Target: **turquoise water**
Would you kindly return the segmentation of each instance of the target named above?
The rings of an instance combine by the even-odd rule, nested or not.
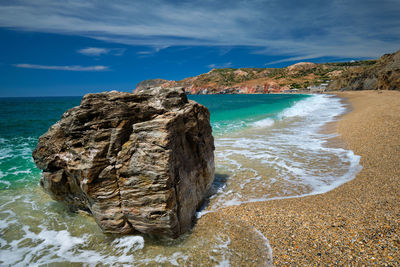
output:
[[[0,98],[0,190],[12,188],[16,186],[37,185],[40,173],[36,168],[30,155],[37,143],[38,137],[47,131],[50,126],[60,119],[62,114],[68,109],[80,104],[80,97],[59,97],[55,98]]]
[[[254,122],[267,118],[277,119],[278,115],[284,110],[300,100],[310,97],[309,95],[281,95],[277,94],[265,95],[260,95],[197,95],[189,96],[189,98],[202,104],[209,108],[211,115],[211,121],[213,128],[213,134],[217,136],[226,133],[242,129],[250,125]]]
[[[38,98],[0,98],[0,190],[2,190],[28,184],[37,184],[40,173],[35,167],[30,155],[36,145],[38,137],[47,131],[50,126],[60,119],[62,114],[70,108],[79,105],[81,97],[42,97]],[[196,95],[188,97],[208,107],[211,113],[211,120],[214,131],[214,135],[219,135],[246,127],[250,123],[266,117],[276,117],[279,112],[293,104],[295,102],[308,96],[303,95]]]
[[[216,171],[213,194],[205,208],[198,213],[199,223],[191,232],[176,240],[157,240],[144,236],[119,236],[102,234],[92,217],[71,213],[62,205],[50,199],[39,187],[40,172],[34,165],[31,155],[39,136],[58,120],[66,110],[79,104],[81,97],[33,98],[0,98],[0,266],[37,266],[49,264],[68,266],[73,262],[76,266],[101,264],[107,266],[133,265],[140,266],[156,265],[177,266],[224,266],[235,265],[239,257],[252,260],[246,251],[240,250],[241,245],[231,234],[245,235],[248,242],[260,252],[255,259],[267,259],[271,251],[265,238],[255,229],[231,224],[225,221],[217,223],[206,214],[216,212],[222,207],[249,202],[314,194],[328,191],[353,178],[359,169],[359,157],[344,148],[330,146],[328,141],[336,135],[320,132],[325,124],[333,121],[347,110],[339,98],[323,95],[197,95],[188,97],[209,108],[215,141]]]

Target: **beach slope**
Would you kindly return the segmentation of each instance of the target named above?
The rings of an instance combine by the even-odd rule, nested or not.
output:
[[[340,265],[374,264],[395,266],[400,264],[400,91],[359,91],[337,93],[350,103],[350,111],[333,126],[346,146],[361,157],[362,170],[355,179],[327,193],[305,197],[246,204],[227,208],[222,211],[226,216],[233,217],[246,222],[261,231],[269,240],[273,250],[274,265],[278,266],[290,264],[303,265],[329,264]]]

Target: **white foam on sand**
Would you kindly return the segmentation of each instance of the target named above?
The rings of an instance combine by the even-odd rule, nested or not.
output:
[[[267,252],[266,252],[268,256],[268,260],[265,264],[268,266],[273,266],[273,261],[272,263],[273,257],[273,251],[271,246],[270,245],[269,241],[259,230],[254,228],[254,231],[263,239],[264,243],[264,247],[266,248]]]
[[[118,238],[111,243],[112,246],[117,249],[126,254],[133,251],[140,250],[144,248],[144,240],[142,236],[126,236],[124,237]]]
[[[23,191],[17,191],[19,195],[6,194],[0,196],[0,266],[32,266],[76,264],[87,266],[129,266],[135,265],[144,266],[153,265],[180,266],[184,265],[191,266],[196,258],[197,253],[203,257],[208,255],[208,251],[213,251],[214,263],[223,265],[228,263],[232,255],[226,238],[220,238],[218,233],[212,233],[199,239],[187,237],[179,241],[174,240],[158,244],[151,240],[152,244],[147,245],[143,236],[135,235],[124,236],[106,235],[102,234],[92,220],[66,212],[65,208],[49,199],[45,200],[37,195],[41,191],[33,188],[24,188]]]
[[[257,121],[252,124],[253,127],[257,127],[261,128],[265,127],[269,127],[273,125],[275,121],[271,118],[267,118],[262,120]]]
[[[121,264],[129,265],[130,263],[135,262],[134,251],[143,249],[144,245],[144,239],[140,236],[125,236],[120,238],[116,238],[111,244],[116,253],[112,255],[91,249],[90,250],[89,233],[78,237],[74,236],[67,230],[50,230],[40,224],[41,231],[37,233],[32,230],[26,225],[21,229],[24,233],[22,238],[11,242],[5,245],[0,251],[0,264],[7,266],[38,266],[56,263],[67,262],[74,263],[97,264],[101,263],[106,265]],[[33,245],[26,245],[28,243]]]
[[[194,255],[186,254],[191,251],[197,251],[197,246],[195,243],[193,248],[189,248],[182,247],[182,252],[179,245],[175,251],[170,248],[163,249],[157,248],[159,253],[151,254],[142,251],[145,246],[145,242],[142,236],[125,236],[114,238],[104,244],[104,249],[96,249],[92,247],[91,232],[80,236],[74,236],[67,230],[58,230],[48,229],[43,225],[39,225],[40,231],[38,232],[26,225],[21,227],[22,238],[8,242],[0,237],[0,266],[39,266],[57,264],[73,263],[82,264],[85,266],[96,266],[100,264],[103,266],[128,266],[137,265],[144,266],[151,265],[182,266],[182,263],[191,267],[192,263],[188,260]],[[229,257],[231,256],[229,248],[230,240],[219,240],[217,236],[215,241],[199,240],[200,243],[207,242],[206,248],[215,252],[213,257],[214,262],[220,266],[229,266]],[[200,246],[198,249],[203,250],[205,247]],[[206,255],[205,252],[200,255]]]
[[[216,264],[229,262],[230,251],[220,244],[219,240],[214,238],[192,241],[194,248],[179,244],[174,247],[169,247],[161,244],[152,246],[157,250],[146,250],[144,236],[134,235],[130,236],[112,237],[96,232],[97,226],[92,226],[80,216],[67,213],[60,205],[41,193],[36,184],[27,184],[26,186],[18,187],[4,191],[4,194],[0,194],[0,266],[34,266],[75,264],[89,266],[95,266],[99,264],[106,266],[159,265],[180,266],[184,263],[190,265],[193,258],[192,252],[204,251],[202,255],[206,254],[208,248],[218,250],[216,257]],[[39,177],[31,158],[32,148],[37,141],[29,138],[15,138],[1,140],[0,149],[0,155],[4,159],[0,163],[3,167],[0,173],[0,187],[8,189],[18,183],[23,184]],[[19,161],[18,165],[8,164]]]
[[[217,171],[224,170],[229,173],[229,177],[223,186],[218,185],[219,190],[211,199],[211,211],[223,206],[230,206],[248,202],[265,201],[270,199],[296,197],[327,192],[354,178],[361,169],[359,164],[360,158],[351,151],[343,148],[327,146],[328,140],[337,135],[321,133],[322,127],[335,120],[347,110],[338,97],[326,95],[314,95],[296,103],[291,107],[284,110],[278,116],[279,120],[265,119],[252,124],[254,130],[248,131],[228,137],[216,138],[216,160]],[[268,194],[276,188],[282,191],[274,191],[274,194]],[[263,127],[257,128],[263,125],[269,126],[267,128]]]
[[[262,201],[279,198],[295,197],[326,192],[354,178],[360,169],[359,158],[349,149],[326,147],[326,141],[334,135],[320,133],[320,129],[328,122],[332,121],[345,110],[339,99],[324,95],[316,95],[300,101],[280,114],[277,120],[269,118],[254,122],[251,126],[255,130],[249,135],[231,135],[216,139],[216,163],[218,168],[227,170],[230,174],[228,178],[219,177],[215,184],[215,193],[211,199],[211,208],[198,213],[198,217],[221,207],[250,202]],[[99,264],[113,266],[149,265],[151,264],[180,266],[184,263],[190,266],[191,251],[216,251],[215,261],[217,266],[229,266],[231,253],[229,249],[230,239],[200,240],[189,248],[177,246],[176,250],[165,247],[165,252],[160,252],[150,255],[146,248],[145,241],[142,236],[128,236],[97,239],[89,230],[81,235],[71,230],[71,218],[65,218],[55,209],[50,208],[55,202],[40,203],[31,197],[38,192],[31,192],[31,194],[10,196],[0,195],[0,265],[11,266],[35,266],[71,263],[93,266]],[[22,158],[31,160],[31,147],[36,140],[25,139],[17,140],[11,144],[10,140],[0,140],[1,147],[0,156],[5,160],[13,160]],[[24,167],[10,168],[0,174],[0,182],[9,182],[2,179],[7,175],[26,175],[31,173],[31,163]],[[285,189],[277,195],[263,194],[278,183],[283,184]],[[19,234],[12,240],[6,237],[9,228]],[[272,253],[267,239],[258,232],[264,240],[266,248]],[[264,169],[271,169],[273,175],[267,176],[263,174]],[[16,205],[22,210],[13,211]],[[281,127],[282,123],[289,126]],[[306,193],[301,191],[307,189]]]

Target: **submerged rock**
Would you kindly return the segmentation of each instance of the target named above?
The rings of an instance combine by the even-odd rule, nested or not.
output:
[[[105,233],[132,233],[138,231],[144,233],[176,237],[188,230],[191,226],[194,214],[210,188],[214,177],[214,146],[208,111],[204,106],[188,100],[182,88],[153,88],[130,93],[115,92],[84,95],[80,105],[65,112],[61,119],[39,138],[39,142],[33,153],[34,162],[44,173],[39,183],[51,197],[66,204],[73,210],[83,209],[92,213],[98,224]]]

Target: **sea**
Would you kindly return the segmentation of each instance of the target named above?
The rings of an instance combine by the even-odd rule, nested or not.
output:
[[[265,265],[269,264],[273,252],[268,243],[268,236],[263,236],[257,229],[230,224],[228,221],[217,225],[209,219],[225,207],[244,203],[305,196],[327,192],[354,178],[361,168],[359,162],[360,158],[342,144],[333,140],[337,139],[337,134],[326,128],[346,112],[348,107],[340,98],[330,95],[272,94],[268,95],[188,95],[189,99],[199,102],[210,110],[215,146],[215,160],[216,168],[212,194],[205,205],[196,214],[198,222],[190,232],[174,240],[143,235],[120,236],[102,233],[91,216],[81,213],[72,213],[63,205],[54,201],[40,189],[39,180],[42,173],[35,166],[31,155],[39,137],[53,124],[59,120],[64,112],[80,103],[80,97],[0,98],[0,266],[227,266],[236,266],[239,258],[247,257],[248,248],[233,240],[232,232],[245,232],[246,239],[259,253],[258,257],[266,260]]]

